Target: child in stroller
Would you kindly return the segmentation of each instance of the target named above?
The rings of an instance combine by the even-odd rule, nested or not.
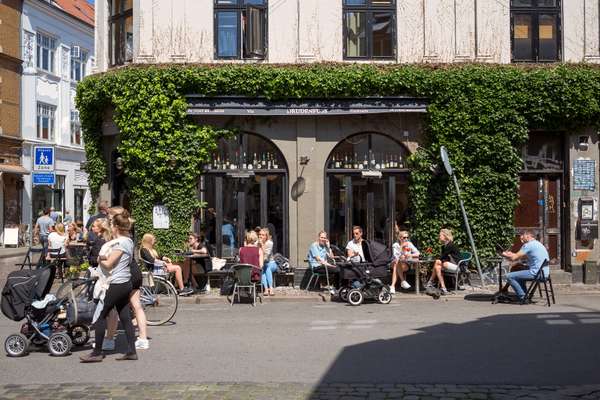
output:
[[[21,270],[10,273],[3,291],[0,306],[5,316],[15,321],[26,319],[19,333],[9,335],[4,344],[7,355],[13,357],[19,357],[27,354],[30,344],[39,345],[47,345],[49,352],[55,356],[64,356],[69,354],[73,344],[81,346],[89,340],[89,327],[78,316],[78,303],[85,302],[86,293],[92,286],[89,280],[81,281],[75,284],[68,281],[64,286],[67,290],[59,291],[56,296],[49,294],[55,274],[55,265],[51,264],[35,270]],[[83,299],[77,299],[76,292],[84,295]],[[79,286],[81,290],[75,291],[73,286]]]
[[[388,268],[392,258],[389,249],[383,244],[373,241],[362,240],[363,253],[367,262],[361,263],[348,262],[339,265],[340,269],[341,279],[348,284],[340,289],[339,296],[342,301],[346,301],[353,306],[357,306],[367,299],[374,299],[381,304],[390,304],[392,297],[389,286],[383,283],[382,279],[388,275]]]

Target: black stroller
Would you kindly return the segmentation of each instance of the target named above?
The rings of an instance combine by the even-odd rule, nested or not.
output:
[[[7,355],[13,357],[19,357],[27,354],[30,344],[39,345],[47,345],[49,352],[55,356],[64,356],[69,354],[73,345],[84,345],[89,339],[89,326],[82,321],[83,313],[78,317],[78,308],[80,304],[89,303],[87,293],[92,286],[92,281],[86,280],[79,283],[85,293],[84,297],[80,299],[76,298],[72,283],[68,282],[68,290],[64,290],[62,294],[57,292],[57,296],[48,295],[52,286],[55,274],[56,266],[52,264],[35,270],[21,270],[10,273],[2,293],[0,308],[5,316],[15,321],[26,319],[19,333],[9,335],[4,344]]]
[[[366,262],[362,263],[358,263],[350,262],[338,264],[340,268],[341,280],[347,284],[340,289],[339,296],[342,301],[346,301],[350,304],[356,306],[360,305],[365,299],[373,299],[382,304],[390,304],[392,297],[389,286],[383,283],[382,278],[387,277],[392,256],[390,250],[384,245],[378,242],[363,240],[362,247]]]

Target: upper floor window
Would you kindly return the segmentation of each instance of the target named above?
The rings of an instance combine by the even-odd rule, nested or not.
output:
[[[551,62],[560,60],[560,31],[561,27],[560,20],[561,13],[560,0],[511,0],[511,25],[512,47],[512,62]]]
[[[216,58],[225,59],[245,59],[249,58],[262,59],[266,58],[267,48],[267,0],[215,0],[215,28]]]
[[[71,124],[70,122],[71,130],[71,144],[74,145],[80,145],[82,144],[81,135],[81,126],[79,116],[79,112],[77,111],[71,111]]]
[[[36,46],[36,62],[37,68],[44,70],[51,73],[55,73],[55,61],[56,43],[56,39],[50,36],[41,33],[37,33],[36,38],[37,45]]]
[[[110,0],[110,27],[109,52],[111,65],[120,65],[133,60],[133,0]]]
[[[88,53],[84,50],[77,46],[73,46],[71,49],[71,80],[76,81],[81,81],[86,75],[86,65],[88,57]]]
[[[396,49],[396,7],[395,0],[343,0],[343,25],[344,47],[344,59],[377,59],[394,58]]]
[[[55,115],[56,107],[54,106],[43,103],[37,103],[37,138],[44,140],[54,140],[55,132]]]

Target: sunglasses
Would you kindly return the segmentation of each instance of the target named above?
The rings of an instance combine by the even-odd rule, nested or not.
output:
[[[410,237],[406,236],[402,236],[401,239],[407,239]]]

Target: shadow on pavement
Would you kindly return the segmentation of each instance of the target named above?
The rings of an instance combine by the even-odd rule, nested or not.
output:
[[[401,383],[543,385],[572,385],[600,383],[598,369],[600,362],[600,311],[594,312],[543,314],[512,314],[492,316],[461,324],[443,323],[422,328],[412,335],[386,340],[377,340],[343,348],[338,356],[313,391],[318,394],[319,389],[338,383]]]

